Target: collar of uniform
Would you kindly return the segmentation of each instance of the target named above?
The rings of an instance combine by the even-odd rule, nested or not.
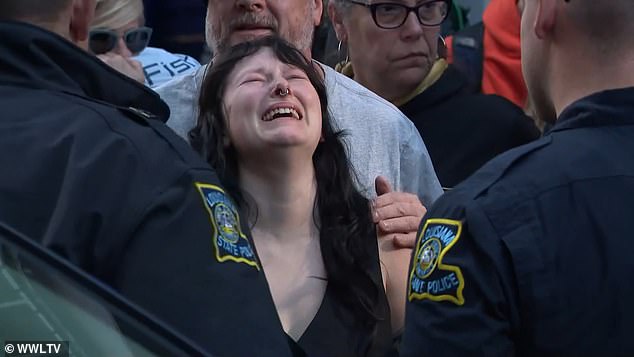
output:
[[[613,125],[634,125],[634,103],[631,98],[634,98],[634,87],[627,88],[607,90],[590,95],[579,100],[570,105],[562,112],[553,128],[549,131],[552,132],[584,127],[593,127]]]
[[[5,84],[41,89],[59,91],[124,108],[133,107],[154,114],[159,120],[166,121],[169,116],[169,109],[156,93],[106,65],[95,56],[89,54],[60,36],[38,27],[25,23],[0,21],[0,54],[0,81]]]

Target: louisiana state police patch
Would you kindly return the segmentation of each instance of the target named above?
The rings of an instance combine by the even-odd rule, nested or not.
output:
[[[233,261],[239,263],[244,263],[259,269],[255,254],[248,239],[241,230],[240,220],[238,212],[235,206],[222,189],[214,185],[195,183],[196,186],[201,195],[210,217],[212,228],[212,240],[216,258],[218,262]]]
[[[462,222],[446,219],[428,219],[420,234],[416,248],[416,253],[411,271],[409,281],[408,301],[428,299],[434,301],[448,301],[460,306],[464,304],[463,290],[464,286],[464,280],[460,267],[444,264],[443,259],[446,254],[456,243],[459,239],[462,231]]]

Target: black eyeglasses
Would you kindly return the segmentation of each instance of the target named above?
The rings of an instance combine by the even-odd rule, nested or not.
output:
[[[101,54],[109,52],[115,48],[119,38],[118,32],[107,29],[94,29],[89,32],[89,49],[95,54]],[[139,27],[126,31],[122,36],[127,47],[133,54],[137,54],[144,50],[148,46],[152,33],[152,29],[148,27]]]
[[[416,14],[420,24],[427,26],[439,26],[448,16],[451,5],[451,0],[436,0],[426,2],[414,7],[410,7],[399,3],[375,3],[369,4],[353,0],[349,0],[351,3],[367,7],[371,11],[372,17],[375,23],[379,28],[388,29],[394,29],[402,26],[405,22],[410,12],[414,12]]]

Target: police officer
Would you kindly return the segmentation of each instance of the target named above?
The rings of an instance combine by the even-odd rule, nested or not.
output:
[[[634,335],[631,325],[634,320],[634,241],[631,236],[634,229],[634,44],[630,36],[634,31],[634,3],[630,0],[526,0],[522,7],[522,52],[523,68],[530,94],[542,118],[557,118],[552,130],[538,141],[503,154],[489,163],[466,182],[444,196],[430,210],[422,222],[409,273],[406,325],[401,348],[401,356],[594,356],[634,355]]]
[[[0,219],[18,231],[33,238],[112,286],[141,307],[162,319],[211,353],[222,356],[287,356],[290,352],[252,243],[233,203],[219,185],[216,175],[186,144],[161,122],[166,120],[169,112],[166,105],[151,91],[115,71],[71,43],[85,40],[94,7],[94,0],[1,0],[0,5],[0,157]]]

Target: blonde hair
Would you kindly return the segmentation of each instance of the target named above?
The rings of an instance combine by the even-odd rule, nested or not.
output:
[[[139,20],[142,25],[144,21],[143,11],[144,11],[142,0],[97,0],[96,3],[95,17],[91,25],[92,28],[98,28],[119,29],[134,21]]]

